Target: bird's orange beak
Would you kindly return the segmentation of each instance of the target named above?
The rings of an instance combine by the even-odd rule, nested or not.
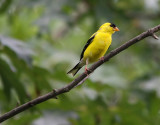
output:
[[[117,31],[121,31],[116,27],[112,30]]]

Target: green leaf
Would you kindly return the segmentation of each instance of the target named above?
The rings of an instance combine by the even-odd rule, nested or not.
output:
[[[7,121],[6,120],[7,125],[30,125],[35,119],[39,118],[41,114],[40,113],[32,112],[25,112],[27,113],[23,113],[19,116],[21,117],[11,119]]]
[[[23,42],[15,39],[7,38],[9,37],[0,36],[0,43],[3,47],[7,47],[8,48],[13,51],[9,53],[12,54],[14,52],[20,59],[24,60],[27,64],[31,65],[32,62],[31,55],[33,55],[33,51],[27,47],[27,45]]]
[[[12,0],[5,0],[3,1],[4,0],[0,1],[0,13],[2,13],[6,11],[11,3],[12,3]]]
[[[37,87],[38,90],[42,91],[43,90],[47,90],[51,91],[52,89],[52,88],[49,83],[48,81],[50,74],[50,72],[45,69],[40,67],[35,66],[33,67],[32,67],[30,76],[34,82],[36,87]]]
[[[0,74],[1,76],[4,89],[4,93],[5,92],[7,97],[10,98],[11,90],[12,88],[15,89],[15,90],[18,95],[21,102],[25,102],[23,101],[25,100],[27,96],[26,91],[23,85],[19,80],[19,79],[16,74],[16,72],[13,72],[10,68],[9,66],[4,60],[0,59]]]

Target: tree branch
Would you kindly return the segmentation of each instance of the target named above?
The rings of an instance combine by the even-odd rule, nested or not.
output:
[[[56,96],[69,91],[76,86],[80,84],[86,80],[88,78],[86,74],[84,73],[83,72],[80,76],[75,79],[69,84],[59,89],[53,91],[49,93],[39,97],[22,105],[21,105],[10,111],[1,116],[0,117],[0,123],[20,113],[38,104],[50,99],[56,98]],[[149,36],[151,36],[156,39],[158,38],[154,33],[160,30],[160,25],[157,26],[153,28],[148,30],[149,31],[144,32],[132,39],[127,42],[119,47],[113,50],[108,54],[104,57],[104,61],[100,60],[92,65],[89,69],[90,72],[88,74],[92,73],[92,72],[105,62],[109,61],[109,59],[110,59],[119,53],[136,43],[145,38]]]

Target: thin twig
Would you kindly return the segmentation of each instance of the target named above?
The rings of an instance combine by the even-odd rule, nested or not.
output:
[[[152,37],[158,40],[159,39],[158,36],[157,36],[154,34],[152,34]]]
[[[89,75],[87,76],[82,80],[75,86],[74,87],[74,88],[84,83],[89,77]]]
[[[87,75],[84,73],[83,72],[80,76],[75,79],[69,84],[61,88],[39,97],[22,105],[21,105],[10,111],[6,113],[0,117],[0,123],[26,110],[36,105],[52,98],[56,98],[56,96],[61,94],[64,93],[68,92],[73,88],[83,81],[86,77]],[[100,60],[92,65],[89,69],[92,72],[88,72],[88,76],[91,73],[101,65],[105,62],[109,61],[109,59],[110,59],[119,53],[136,43],[149,36],[150,36],[154,35],[152,34],[160,30],[160,25],[157,26],[153,28],[148,30],[149,31],[144,32],[132,39],[127,42],[119,47],[113,50],[108,54],[104,57],[104,61]]]

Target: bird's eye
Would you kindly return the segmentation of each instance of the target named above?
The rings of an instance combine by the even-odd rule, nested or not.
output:
[[[111,24],[110,26],[114,28],[116,27],[116,25],[112,23]]]

